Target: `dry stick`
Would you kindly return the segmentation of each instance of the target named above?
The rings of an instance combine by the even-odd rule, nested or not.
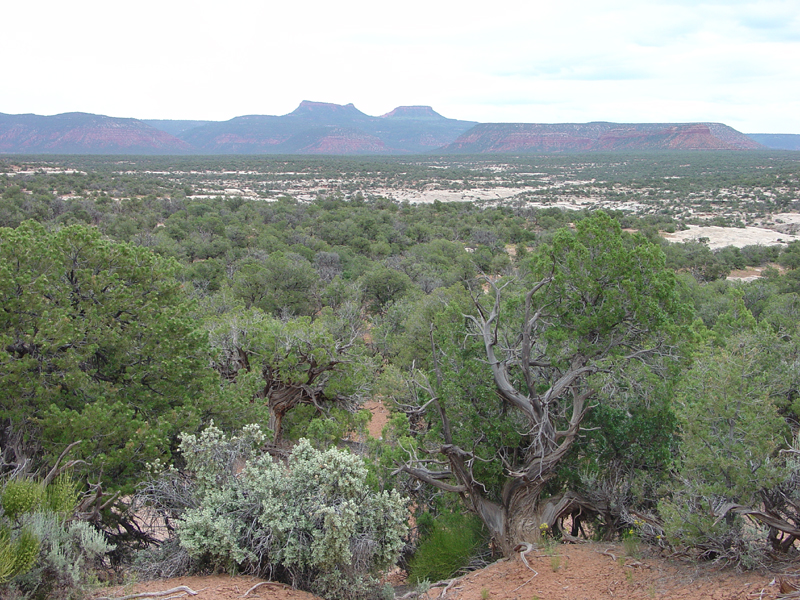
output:
[[[537,576],[538,576],[538,572],[531,567],[528,562],[525,555],[535,549],[533,545],[529,543],[519,544],[515,549],[520,553],[520,557],[527,568],[535,574],[522,584],[513,590],[512,589],[512,593],[517,591],[529,583]]]
[[[617,561],[617,557],[612,553],[610,552],[610,548],[604,551],[599,553],[599,554],[606,555],[612,558],[612,560],[616,562]]]
[[[423,594],[427,597],[428,592],[419,592],[415,590],[411,590],[410,592],[407,592],[401,596],[397,596],[395,600],[406,600],[409,598],[415,598]],[[430,586],[429,586],[428,590],[447,584],[448,586],[453,584],[452,583],[457,580],[453,579],[446,579],[442,581],[438,581]]]
[[[265,581],[264,582],[260,582],[251,587],[248,591],[244,593],[242,597],[245,597],[258,588],[265,585],[272,586],[282,587],[285,589],[290,587],[282,583]]]
[[[176,592],[185,592],[190,595],[196,595],[199,593],[186,586],[179,586],[171,589],[159,592],[147,592],[128,595],[119,598],[103,597],[93,599],[95,600],[130,600],[138,598],[163,597]]]
[[[59,464],[71,450],[73,448],[78,444],[83,443],[81,439],[70,444],[64,449],[52,468],[48,473],[43,483],[45,487],[59,474]]]
[[[533,571],[535,574],[522,584],[513,590],[512,589],[512,593],[517,591],[528,584],[529,583],[537,576],[538,576],[538,572]]]
[[[447,585],[443,590],[440,595],[439,598],[444,598],[446,594],[453,585],[457,580],[457,578],[453,578]]]
[[[796,592],[800,589],[797,585],[794,584],[782,577],[779,577],[777,580],[779,584],[779,589],[780,593],[785,594]],[[773,579],[769,585],[771,586],[776,583],[776,579]],[[762,594],[763,596],[763,589]]]

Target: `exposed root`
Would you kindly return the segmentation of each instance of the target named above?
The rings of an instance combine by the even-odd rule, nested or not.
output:
[[[440,594],[439,599],[444,598],[447,593],[453,585],[458,579],[459,578],[455,578],[451,580],[450,581]]]
[[[101,597],[93,599],[95,600],[131,600],[141,598],[152,598],[168,596],[177,592],[184,592],[189,595],[196,595],[199,593],[186,586],[179,586],[160,592],[148,592],[132,594],[120,597]],[[170,596],[173,598],[180,597],[178,596]]]
[[[536,574],[534,576],[538,574],[529,564],[526,558],[526,554],[527,554],[535,549],[534,545],[530,543],[522,543],[515,547],[515,551],[519,553],[522,561],[528,569]]]

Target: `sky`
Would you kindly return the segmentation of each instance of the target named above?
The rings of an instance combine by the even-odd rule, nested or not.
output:
[[[30,0],[3,3],[0,42],[0,113],[49,115],[75,111],[134,118],[224,120],[246,114],[281,115],[293,111],[302,100],[352,104],[368,115],[381,115],[400,105],[429,105],[446,117],[483,122],[722,122],[746,133],[800,133],[800,1],[615,0],[497,0],[479,3],[469,0],[402,0],[398,2],[310,0],[298,2],[267,0]]]

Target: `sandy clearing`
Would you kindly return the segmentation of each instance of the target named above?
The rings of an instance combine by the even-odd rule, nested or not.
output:
[[[727,246],[743,247],[749,245],[768,245],[785,244],[793,241],[800,240],[800,236],[782,233],[769,229],[757,227],[729,228],[714,226],[703,226],[689,225],[687,230],[663,234],[664,238],[672,242],[683,242],[695,240],[702,238],[708,238],[708,244],[711,249],[721,248]]]
[[[474,188],[466,190],[455,190],[433,189],[418,190],[408,189],[375,188],[364,191],[371,195],[376,195],[402,202],[406,201],[412,204],[425,203],[432,203],[437,200],[444,202],[471,202],[491,200],[504,200],[521,194],[533,192],[542,188],[532,188],[522,187],[518,188],[496,187],[491,188]]]

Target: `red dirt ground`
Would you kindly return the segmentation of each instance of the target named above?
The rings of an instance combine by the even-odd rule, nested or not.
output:
[[[775,600],[780,594],[778,579],[775,575],[760,573],[738,573],[709,566],[657,557],[645,557],[638,560],[621,558],[624,552],[619,545],[587,543],[580,545],[558,545],[549,550],[535,550],[527,554],[529,568],[518,558],[500,561],[457,580],[445,591],[443,586],[429,589],[418,598],[425,600],[601,600],[607,599],[646,600],[654,598],[673,600]],[[245,593],[260,580],[251,577],[218,575],[202,577],[185,577],[169,580],[146,582],[96,592],[91,598],[109,597],[113,598],[135,593],[161,591],[184,585],[197,592],[196,596],[181,596],[201,600],[231,600],[243,598]],[[247,597],[257,600],[315,600],[314,596],[276,583],[253,590]]]
[[[372,418],[368,426],[368,431],[370,436],[376,439],[381,438],[383,429],[387,423],[390,414],[388,409],[384,406],[382,401],[378,399],[366,401],[363,407],[371,412]]]
[[[447,600],[532,600],[561,600],[642,599],[659,598],[673,600],[728,600],[775,599],[779,592],[774,576],[754,573],[743,574],[654,557],[636,560],[621,558],[624,553],[618,545],[583,544],[579,545],[556,546],[550,551],[535,551],[528,554],[529,569],[519,559],[498,562],[480,571],[468,575],[451,587],[446,596]]]

